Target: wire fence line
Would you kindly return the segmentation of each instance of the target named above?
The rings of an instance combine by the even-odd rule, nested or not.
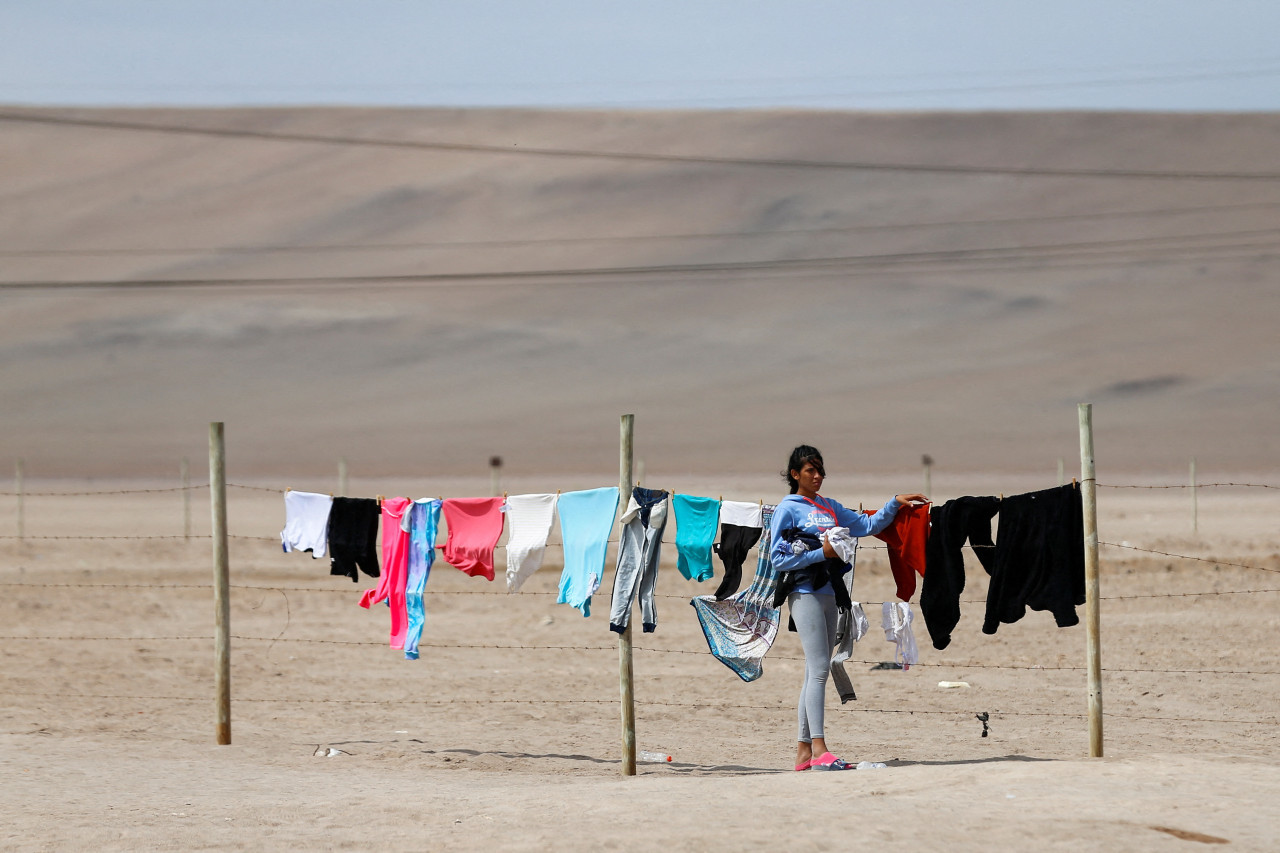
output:
[[[208,481],[181,486],[149,488],[74,491],[0,491],[0,496],[9,497],[66,497],[99,496],[168,493],[203,490],[209,486]],[[1280,485],[1239,482],[1216,482],[1215,483],[1153,485],[1095,483],[1100,488],[1162,490],[1173,489],[1195,489],[1229,487],[1280,490]],[[227,482],[225,487],[276,494],[282,494],[289,489]]]
[[[48,491],[36,492],[28,491],[16,492],[0,491],[0,496],[17,497],[70,497],[164,493],[170,493],[197,490],[209,487],[208,482],[204,483],[173,487],[153,488],[125,489],[90,491]]]
[[[234,697],[233,702],[262,703],[310,703],[344,705],[422,705],[444,707],[460,704],[615,705],[618,699],[464,699],[433,701],[427,700]],[[419,642],[419,648],[441,651],[492,650],[542,652],[616,652],[616,645],[548,645],[507,643],[439,643]],[[0,641],[44,642],[212,643],[212,636],[13,636],[0,636]],[[1147,675],[1277,676],[1280,671],[1200,668],[1104,667],[1105,673]],[[915,668],[1036,671],[1077,673],[1087,670],[1082,666],[946,661],[911,665]],[[212,539],[207,535],[139,535],[3,536],[0,540],[27,539],[39,541],[123,541]],[[235,634],[229,639],[249,643],[285,643],[359,647],[387,647],[386,641],[373,641]],[[210,590],[206,584],[4,583],[0,587],[89,589],[102,588]],[[1279,573],[1279,569],[1101,541],[1102,546],[1228,567]],[[1171,717],[1106,713],[1106,719],[1240,725],[1273,725],[1278,721],[1195,717]],[[206,484],[169,488],[108,490],[93,492],[40,492],[0,493],[33,497],[65,497],[169,493],[205,488]],[[1223,590],[1102,596],[1101,600],[1123,600],[1279,593],[1278,589]],[[143,697],[79,694],[5,692],[11,695],[67,699],[90,698],[147,701],[204,702],[208,697],[155,696]],[[232,589],[285,594],[287,604],[289,592],[350,593],[353,587],[293,587],[233,583]],[[840,707],[841,712],[971,716],[971,712]],[[710,658],[709,650],[636,646],[636,653],[661,656],[676,655]],[[1084,719],[1086,714],[1030,711],[996,711],[1004,716]],[[472,595],[509,596],[513,593],[495,590],[432,590],[432,595]],[[642,707],[703,708],[705,703],[635,700]],[[1269,484],[1225,482],[1201,484],[1197,487],[1280,489]],[[788,711],[792,705],[735,705],[724,706],[737,710]],[[1109,488],[1150,489],[1192,488],[1188,485],[1098,485]],[[239,541],[280,543],[276,536],[230,535]],[[229,487],[281,495],[282,489],[229,483]],[[772,654],[769,660],[800,662],[804,657]],[[518,595],[555,596],[557,591],[526,591]],[[667,594],[658,597],[688,601],[690,594]],[[871,660],[849,660],[850,664],[871,666],[881,662]],[[886,545],[867,545],[859,550],[887,550]],[[961,603],[982,604],[983,599],[964,599]],[[562,547],[561,543],[546,543],[549,548]]]
[[[1223,566],[1256,570],[1274,573],[1280,573],[1280,569],[1224,561],[1212,558],[1207,558],[1178,554],[1159,550],[1147,549],[1125,544],[1099,541],[1099,545],[1147,553]]]
[[[59,641],[82,642],[212,642],[213,637],[204,635],[162,636],[76,636],[54,635],[0,635],[0,641],[55,642]],[[583,651],[616,652],[616,645],[548,645],[505,643],[446,643],[420,642],[417,647],[449,651],[454,650]],[[967,661],[910,664],[911,668],[936,668],[952,670],[977,669],[1078,672],[1087,669],[1082,666],[1027,664],[996,664]],[[1186,668],[1124,667],[1106,666],[1103,671],[1111,673],[1247,675],[1280,676],[1280,670],[1205,669]],[[235,641],[348,646],[387,647],[387,642],[371,640],[341,640],[325,638],[272,637],[231,634],[229,638]],[[634,646],[635,651],[656,654],[709,657],[710,651],[699,650]],[[775,655],[767,656],[774,661],[804,662],[803,656]],[[846,663],[874,666],[882,662],[868,659],[850,659]]]
[[[183,584],[32,582],[9,583],[0,581],[0,589],[107,589],[111,588],[165,590],[196,590],[208,592],[213,588],[208,584]],[[1101,596],[1101,601],[1143,600],[1148,599],[1206,597],[1279,593],[1280,588],[1197,591],[1168,593],[1143,593]],[[432,589],[429,596],[479,596],[518,600],[527,597],[559,596],[556,590],[521,590],[514,592],[498,590],[446,590]],[[358,591],[360,586],[324,587],[277,586],[249,584],[229,584],[231,590],[275,592],[307,592],[348,595]],[[656,598],[685,601],[690,601],[694,598],[707,598],[708,594],[692,596],[686,593],[655,593]],[[958,600],[960,604],[978,605],[985,604],[985,599],[967,598]],[[873,606],[884,603],[880,601],[860,601],[861,604]],[[369,578],[369,583],[377,579]]]
[[[364,706],[399,706],[452,707],[460,704],[525,706],[542,705],[562,706],[567,705],[617,705],[617,699],[566,699],[493,697],[469,699],[427,700],[409,697],[398,699],[307,698],[293,697],[248,697],[234,696],[231,701],[242,703],[349,705]],[[209,697],[172,696],[6,691],[8,695],[60,699],[93,699],[203,703],[210,701]],[[1280,723],[1280,719],[1244,719],[1117,714],[1107,711],[1106,718],[1116,720],[1177,722],[1273,726]],[[850,707],[840,705],[834,707],[835,712],[847,714],[890,714],[908,716],[938,716],[971,717],[974,713],[971,709],[959,710]],[[1013,717],[1083,719],[1087,715],[1080,713],[1040,711],[1015,711],[996,709],[988,712],[994,717]],[[770,705],[735,703],[717,706],[717,712],[750,711],[786,712],[794,710],[794,705]],[[706,709],[706,703],[635,699],[635,705],[643,707],[664,707]]]
[[[1238,487],[1280,490],[1279,485],[1235,482],[1220,482],[1216,483],[1191,484],[1153,485],[1124,485],[1095,483],[1100,488],[1165,490],[1163,489],[1197,489],[1221,487]]]

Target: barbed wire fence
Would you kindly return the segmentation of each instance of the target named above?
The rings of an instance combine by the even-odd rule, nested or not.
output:
[[[460,704],[579,705],[615,705],[616,699],[584,698],[454,698],[442,700],[329,697],[323,698],[235,696],[235,703],[284,703],[372,706],[385,705],[443,707]],[[205,634],[153,635],[4,633],[0,643],[213,642],[214,636]],[[617,650],[612,645],[442,642],[425,641],[418,646],[441,654],[454,650],[603,653]],[[0,583],[5,595],[19,595],[28,591],[61,589],[65,590],[128,589],[210,591],[206,584],[34,582]],[[210,487],[208,482],[172,487],[109,489],[0,492],[0,496],[26,498],[112,497],[192,492]],[[1107,666],[1107,674],[1275,677],[1280,669],[1263,669],[1130,666]],[[208,702],[209,696],[145,695],[7,690],[6,695],[59,700],[91,699],[148,702]],[[1138,546],[1127,543],[1099,541],[1103,547],[1176,560],[1276,574],[1280,568]],[[210,540],[213,534],[191,535],[189,527],[183,535],[26,535],[25,530],[0,539],[45,542],[76,541],[143,541]],[[385,647],[386,642],[288,636],[290,615],[281,634],[273,637],[231,633],[228,638],[245,643],[283,643],[320,646]],[[1262,595],[1280,592],[1280,586],[1100,596],[1100,601]],[[1159,722],[1269,726],[1280,720],[1117,713],[1108,712],[1108,719]],[[912,665],[923,668],[1082,672],[1085,666],[948,661]],[[1226,481],[1196,484],[1097,484],[1099,488],[1115,489],[1186,490],[1225,488],[1280,490],[1275,484]],[[350,594],[353,588],[237,583],[229,587],[238,592],[275,592],[283,595],[290,614],[289,594]],[[846,713],[968,717],[972,710],[841,708]],[[706,648],[678,648],[635,645],[635,651],[645,655],[711,656]],[[1087,714],[1005,708],[994,711],[1002,716],[1084,719]],[[732,703],[721,711],[792,711],[791,705]],[[478,590],[427,590],[431,596],[512,596],[504,591]],[[635,699],[640,707],[696,708],[703,703]],[[227,488],[283,495],[284,489],[226,482]],[[228,534],[229,538],[247,542],[280,542],[276,536]],[[516,596],[554,596],[557,592],[526,590]],[[803,661],[803,657],[772,653],[770,660]],[[689,594],[667,594],[658,597],[689,601]],[[853,658],[848,663],[872,665],[880,662]],[[960,603],[983,604],[984,599],[966,598]],[[888,546],[872,546],[862,549],[883,550]],[[548,542],[552,549],[561,543]]]

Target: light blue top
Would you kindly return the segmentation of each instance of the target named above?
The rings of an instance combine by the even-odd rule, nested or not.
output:
[[[673,508],[677,527],[676,542],[678,557],[678,569],[686,579],[701,582],[713,577],[712,558],[712,547],[716,533],[720,507],[720,500],[711,498],[677,494],[673,498]]]
[[[581,611],[584,617],[590,616],[590,598],[598,589],[604,571],[609,539],[616,519],[619,495],[617,486],[560,494],[557,507],[564,552],[564,566],[560,581],[558,603],[567,603]]]
[[[792,571],[826,560],[821,548],[797,553],[792,552],[792,544],[781,538],[781,531],[795,526],[818,537],[830,528],[838,526],[847,528],[854,537],[873,535],[880,532],[892,522],[901,505],[895,498],[891,498],[879,511],[871,515],[848,509],[837,502],[819,495],[813,500],[818,506],[795,494],[786,497],[776,506],[771,523],[771,555],[774,568],[779,572]],[[810,583],[802,582],[796,586],[795,591],[805,593],[834,594],[829,582],[814,590]]]

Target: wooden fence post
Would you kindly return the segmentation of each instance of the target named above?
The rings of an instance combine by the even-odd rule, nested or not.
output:
[[[185,456],[181,458],[180,472],[183,500],[183,530],[184,540],[189,540],[191,535],[191,501],[189,467],[189,460]]]
[[[213,553],[215,621],[215,676],[216,742],[220,745],[231,744],[229,620],[229,568],[226,496],[224,422],[211,422],[209,434],[210,485]]]
[[[1190,490],[1191,510],[1192,528],[1193,534],[1198,533],[1198,513],[1197,490],[1196,460],[1193,456],[1190,461]]]
[[[24,462],[20,457],[15,464],[15,489],[17,496],[17,534],[19,541],[24,540],[25,536],[24,478]]]
[[[631,619],[628,619],[627,626],[619,636],[619,662],[621,701],[622,745],[622,772],[624,776],[636,776],[636,749]],[[633,456],[634,414],[623,414],[620,419],[620,456],[619,511],[624,512],[631,495],[633,479]]]
[[[1091,404],[1078,404],[1081,456],[1081,480],[1085,561],[1089,744],[1090,757],[1103,757],[1103,730],[1099,622],[1099,597],[1100,593],[1096,499],[1096,487]]]

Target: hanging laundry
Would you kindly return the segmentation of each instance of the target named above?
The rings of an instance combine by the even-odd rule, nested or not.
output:
[[[576,608],[587,618],[590,614],[590,600],[599,587],[607,556],[608,543],[615,521],[619,499],[619,488],[611,487],[565,493],[559,497],[558,511],[564,554],[564,566],[560,581],[557,603],[567,603]]]
[[[1059,628],[1073,626],[1080,622],[1074,606],[1085,604],[1084,552],[1082,500],[1080,491],[1074,484],[1005,498],[1000,506],[1000,526],[982,630],[987,634],[995,634],[999,623],[1014,623],[1025,615],[1026,609],[1051,611]]]
[[[359,602],[360,606],[367,609],[378,602],[388,601],[390,613],[390,647],[396,649],[403,649],[407,624],[405,593],[407,574],[409,534],[402,527],[402,518],[412,502],[406,497],[386,498],[382,502],[382,540],[383,572],[376,587],[365,592]]]
[[[517,592],[523,585],[542,565],[547,542],[554,519],[557,498],[557,494],[527,494],[507,497],[505,509],[509,530],[506,552],[506,576],[508,592]]]
[[[333,501],[331,495],[288,490],[284,495],[286,521],[280,535],[284,552],[297,551],[311,551],[314,558],[324,558],[328,532],[329,517]]]
[[[486,498],[462,498],[444,499],[442,508],[447,528],[447,534],[442,556],[447,562],[470,576],[482,576],[491,582],[494,578],[494,550],[503,530],[502,497]]]
[[[918,650],[912,626],[913,614],[909,602],[882,602],[882,623],[885,633],[886,641],[895,643],[894,660],[902,664],[904,670],[919,662]]]
[[[676,539],[678,558],[678,570],[687,579],[702,582],[712,577],[713,572],[711,561],[712,547],[715,537],[720,505],[719,499],[676,494],[672,501],[677,526]]]
[[[930,528],[926,551],[926,570],[921,590],[920,608],[934,647],[940,651],[949,645],[953,631],[960,618],[959,598],[965,587],[966,574],[961,549],[966,540],[989,575],[995,562],[994,546],[991,534],[991,519],[1001,507],[998,498],[965,496],[931,507]]]
[[[896,584],[896,596],[903,601],[909,601],[916,591],[916,576],[925,576],[930,514],[930,504],[904,505],[888,526],[873,536],[886,543],[891,572]]]
[[[722,501],[720,511],[720,541],[712,547],[721,560],[724,570],[721,582],[714,595],[717,600],[724,600],[738,591],[741,583],[742,568],[750,550],[760,539],[763,526],[761,504],[736,501]]]
[[[650,633],[656,629],[655,587],[660,560],[662,538],[668,515],[668,492],[636,487],[620,520],[623,525],[620,540],[610,616],[610,630],[622,634],[630,623],[632,607],[638,591],[640,602],[643,632]]]
[[[376,579],[380,574],[377,552],[377,541],[380,510],[377,501],[371,498],[356,498],[338,497],[333,499],[329,520],[329,551],[331,559],[331,575],[347,576],[354,582],[358,582],[357,567],[367,575]]]
[[[754,681],[762,675],[764,657],[774,642],[779,628],[780,610],[772,604],[778,576],[772,564],[769,525],[775,507],[765,504],[762,513],[761,525],[763,529],[754,579],[748,588],[723,600],[717,600],[711,595],[695,597],[691,602],[712,654],[746,682]]]
[[[837,637],[830,663],[830,674],[842,704],[856,699],[856,695],[844,665],[851,657],[854,644],[865,636],[869,629],[869,622],[864,610],[859,602],[853,601],[848,611],[839,611],[837,615]]]
[[[434,559],[439,516],[442,502],[436,499],[421,499],[413,503],[402,519],[401,527],[409,535],[405,600],[407,624],[404,642],[405,659],[414,660],[419,658],[418,648],[425,620],[424,591]]]

